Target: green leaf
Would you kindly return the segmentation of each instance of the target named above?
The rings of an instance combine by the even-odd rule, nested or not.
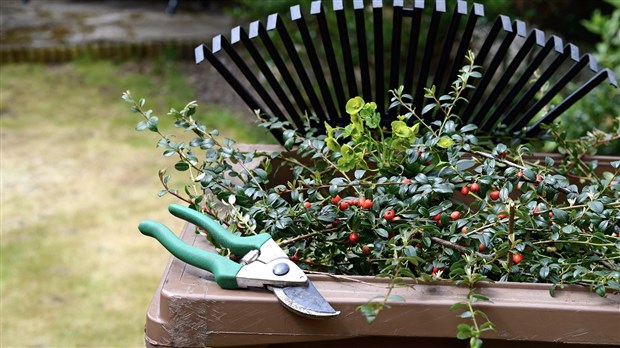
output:
[[[438,104],[433,103],[432,104],[428,104],[423,107],[421,114],[423,115],[434,109],[437,105]]]
[[[590,209],[591,210],[597,214],[603,212],[604,208],[604,205],[599,201],[592,201],[587,204]]]
[[[561,223],[564,223],[568,221],[568,217],[569,215],[567,211],[555,208],[553,208],[552,211],[553,215],[553,219]]]
[[[455,336],[459,339],[466,339],[471,337],[472,333],[472,328],[470,325],[462,323],[457,325],[457,336]]]
[[[450,138],[446,137],[441,137],[436,145],[440,147],[446,149],[453,145],[454,141]]]
[[[340,152],[340,146],[336,140],[333,135],[333,128],[326,122],[325,121],[326,133],[327,131],[327,136],[325,139],[326,144],[328,148],[332,151],[336,152]]]
[[[414,137],[419,133],[420,123],[419,121],[412,126],[410,128],[412,136],[414,136]]]
[[[405,138],[407,139],[411,137],[412,135],[411,130],[404,121],[396,120],[398,121],[393,121],[391,124],[392,130],[392,134],[397,137],[401,138]]]
[[[341,154],[343,159],[349,159],[353,157],[354,153],[353,147],[352,149],[351,146],[347,144],[343,144],[341,148]]]
[[[474,166],[477,163],[473,160],[458,160],[456,164],[456,169],[458,172],[462,172]]]
[[[174,166],[176,170],[181,171],[185,171],[189,169],[190,167],[190,166],[187,162],[181,161],[177,162]]]
[[[149,126],[147,122],[148,121],[141,121],[139,122],[138,122],[135,128],[136,131],[142,131],[148,128]]]
[[[480,338],[476,337],[471,337],[470,340],[470,348],[481,348],[483,344],[483,342]],[[472,75],[474,74],[473,72]]]
[[[609,280],[608,283],[609,287],[614,290],[616,291],[620,291],[620,283],[617,282],[613,280]]]
[[[478,127],[476,125],[472,124],[467,124],[469,125],[466,125],[461,128],[461,132],[468,132],[476,130]]]
[[[375,233],[381,237],[384,238],[388,238],[389,236],[389,234],[385,229],[381,228],[377,228],[376,230],[375,228]]]
[[[467,307],[467,303],[459,302],[458,303],[454,303],[454,304],[450,306],[449,310],[456,310],[463,307]]]
[[[473,317],[473,315],[471,311],[466,311],[462,313],[459,316],[459,317],[464,319]]]
[[[373,322],[376,318],[380,311],[385,307],[387,307],[388,306],[381,302],[369,302],[356,308],[356,310],[362,313],[366,319],[369,324]]]
[[[346,104],[345,109],[347,113],[351,115],[357,113],[364,107],[365,103],[364,99],[362,97],[358,96],[357,97],[351,98]]]
[[[486,296],[479,294],[472,294],[471,297],[477,301],[491,302],[490,301],[490,299]],[[475,302],[474,300],[473,302]]]

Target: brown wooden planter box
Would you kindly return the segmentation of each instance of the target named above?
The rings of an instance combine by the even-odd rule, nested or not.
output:
[[[324,297],[341,313],[336,319],[316,320],[301,317],[286,310],[269,291],[223,290],[214,282],[211,274],[171,257],[160,284],[148,309],[145,336],[147,347],[242,347],[250,346],[267,347],[411,347],[466,347],[468,342],[456,339],[456,326],[465,320],[457,318],[457,312],[448,310],[451,305],[465,300],[469,289],[446,283],[413,284],[396,288],[393,292],[405,298],[405,302],[394,302],[370,325],[356,308],[374,298],[386,296],[387,281],[370,277],[348,277],[310,276],[311,280]],[[493,301],[479,305],[497,326],[497,331],[484,335],[485,347],[563,347],[620,345],[620,294],[609,294],[604,299],[582,287],[573,286],[556,290],[555,298],[549,295],[549,284],[487,283],[479,286],[481,292]],[[184,241],[202,249],[213,249],[204,237],[195,234],[193,225],[187,225],[180,235]],[[612,170],[608,163],[619,158],[599,158],[601,164],[599,171]]]
[[[314,320],[301,317],[286,310],[269,291],[223,290],[213,281],[210,273],[184,263],[173,257],[164,272],[163,278],[148,309],[145,335],[147,347],[231,347],[235,346],[304,347],[318,346],[325,347],[375,347],[380,344],[386,347],[411,346],[418,343],[422,346],[445,347],[463,346],[466,342],[455,339],[456,325],[463,321],[448,307],[465,299],[468,289],[445,283],[419,284],[395,289],[393,293],[403,296],[407,301],[390,303],[391,308],[383,310],[373,324],[368,324],[356,308],[376,296],[385,296],[387,281],[368,277],[334,278],[326,276],[310,276],[314,284],[326,299],[341,313],[338,318],[327,320]],[[494,283],[481,285],[480,292],[491,298],[493,303],[479,304],[497,326],[497,332],[485,336],[485,347],[552,347],[557,344],[592,345],[620,345],[620,294],[611,294],[602,298],[582,287],[570,287],[556,291],[556,297],[549,296],[549,284]],[[187,225],[180,236],[185,242],[204,249],[211,248],[205,238],[195,234],[193,226]]]

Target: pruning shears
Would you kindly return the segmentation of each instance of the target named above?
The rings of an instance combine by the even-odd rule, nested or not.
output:
[[[173,215],[189,222],[205,230],[221,245],[229,249],[236,255],[245,255],[238,263],[226,257],[191,246],[185,243],[180,239],[166,226],[158,222],[147,220],[140,223],[138,228],[142,234],[155,238],[172,254],[179,259],[189,264],[208,271],[213,274],[218,285],[225,289],[254,288],[266,288],[272,291],[284,306],[295,313],[312,318],[327,318],[337,316],[340,312],[333,309],[312,284],[304,273],[286,254],[267,233],[252,236],[240,237],[231,233],[214,220],[195,210],[176,204],[171,204],[168,211]]]

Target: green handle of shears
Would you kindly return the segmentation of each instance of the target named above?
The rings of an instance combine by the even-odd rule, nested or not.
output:
[[[209,217],[195,210],[176,204],[171,204],[169,208],[170,213],[175,216],[191,223],[204,229],[222,246],[230,249],[235,255],[242,256],[253,250],[259,250],[262,245],[272,237],[265,233],[252,236],[242,237],[237,236],[231,233],[217,222]]]
[[[140,223],[138,228],[142,234],[155,238],[172,254],[179,259],[189,264],[213,273],[216,281],[220,287],[227,289],[234,289],[239,288],[235,277],[243,266],[225,257],[188,245],[181,240],[168,228],[162,224],[154,221],[147,220]]]

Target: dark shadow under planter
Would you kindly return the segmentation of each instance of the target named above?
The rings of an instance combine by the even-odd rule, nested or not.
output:
[[[223,290],[214,282],[210,273],[184,263],[172,257],[165,271],[161,282],[148,309],[145,335],[147,347],[232,347],[252,346],[275,347],[337,347],[350,346],[358,348],[384,346],[394,347],[405,346],[464,347],[468,342],[455,339],[457,323],[464,322],[448,307],[465,299],[468,289],[447,283],[413,284],[396,288],[393,292],[404,297],[405,302],[390,302],[390,308],[383,310],[372,325],[355,309],[376,296],[384,296],[387,290],[387,281],[371,277],[348,277],[310,276],[314,284],[326,299],[341,313],[338,318],[327,320],[316,320],[304,318],[287,311],[269,291]],[[582,287],[571,286],[556,290],[555,298],[549,295],[549,284],[489,283],[480,285],[480,293],[489,297],[493,302],[479,305],[497,326],[497,332],[485,335],[485,347],[560,347],[611,345],[620,345],[620,294],[610,294],[602,298]],[[185,242],[203,249],[213,249],[203,236],[195,234],[193,225],[187,225],[180,236]]]

